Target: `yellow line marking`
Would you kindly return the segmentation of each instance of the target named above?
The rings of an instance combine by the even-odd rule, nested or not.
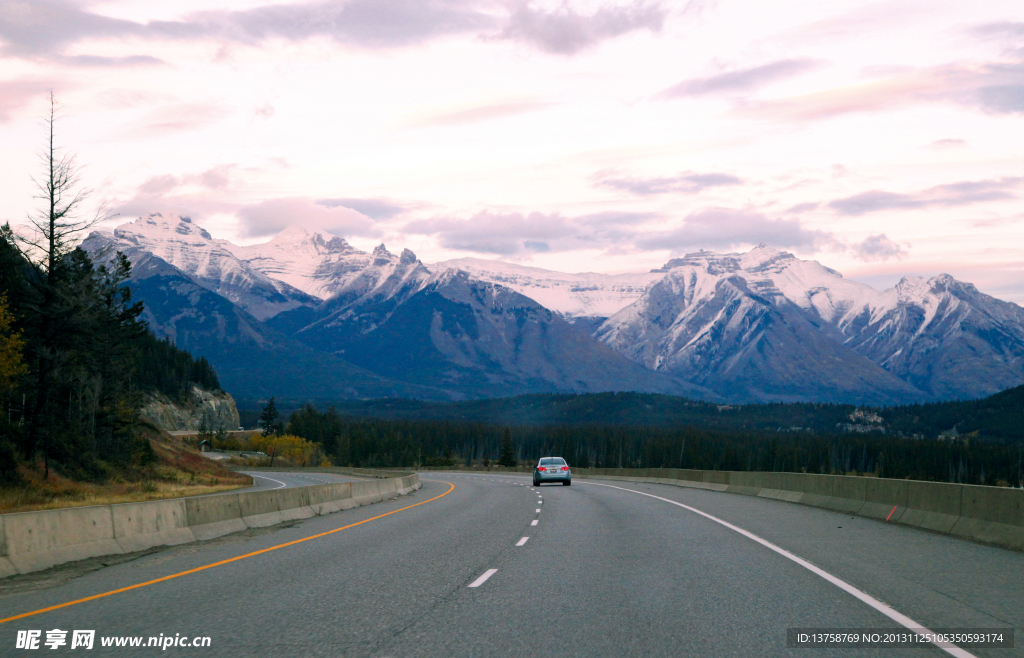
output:
[[[447,495],[456,488],[452,483],[434,480],[449,485],[450,489],[439,496],[348,525],[307,537],[274,546],[163,577],[76,600],[1,619],[0,624],[20,619],[125,592],[209,569],[318,538],[351,528],[421,505],[431,502]]]

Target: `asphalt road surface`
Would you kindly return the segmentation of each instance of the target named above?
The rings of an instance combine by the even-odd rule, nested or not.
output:
[[[878,606],[930,628],[1017,628],[1017,649],[974,649],[958,655],[1024,656],[1024,554],[829,511],[777,501],[663,485],[575,480],[572,486],[531,487],[529,477],[429,473],[421,490],[393,501],[310,519],[270,531],[246,533],[162,550],[52,586],[24,587],[24,575],[0,584],[0,620],[108,593],[115,593],[0,623],[0,655],[35,655],[14,649],[19,630],[95,630],[95,648],[85,655],[157,655],[159,648],[101,648],[100,637],[210,637],[210,647],[169,647],[164,655],[211,656],[720,656],[950,656],[935,646],[907,649],[787,649],[787,628],[899,628]],[[249,554],[337,529],[332,533],[256,554]],[[124,591],[117,590],[170,576],[174,577]]]

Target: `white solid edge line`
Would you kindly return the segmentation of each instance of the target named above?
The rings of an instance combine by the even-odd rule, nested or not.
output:
[[[480,586],[486,582],[492,575],[498,571],[497,569],[489,569],[480,576],[470,584],[467,586],[470,588],[476,588]]]
[[[535,519],[531,522],[531,526],[537,526],[539,522],[539,521]]]
[[[750,532],[721,519],[684,504],[654,495],[611,485],[588,482],[584,483],[617,489],[653,498],[681,507],[715,522],[740,534],[758,543],[807,569],[860,600],[903,626],[920,634],[935,634],[927,628],[859,589],[782,548]],[[932,644],[959,658],[976,658],[975,655],[951,643],[933,641]]]
[[[288,487],[287,484],[278,480],[250,473],[245,473],[253,477],[258,477],[262,479],[270,480],[271,481],[277,483],[282,486],[280,486],[273,489]]]
[[[522,546],[528,541],[529,537],[522,537],[516,544],[517,548]]]

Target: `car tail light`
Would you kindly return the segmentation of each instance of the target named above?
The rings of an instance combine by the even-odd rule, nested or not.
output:
[[[545,471],[548,470],[544,467],[538,467],[537,471]]]
[[[560,469],[562,471],[567,471],[570,469],[566,466],[565,466]]]

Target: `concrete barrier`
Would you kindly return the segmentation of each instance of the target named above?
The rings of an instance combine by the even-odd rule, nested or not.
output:
[[[899,519],[899,523],[918,527],[943,533],[949,533],[956,524],[960,516],[962,485],[930,482],[908,481],[907,498],[907,509]]]
[[[865,503],[867,479],[862,477],[836,476],[833,482],[833,495],[826,505],[827,509],[853,514],[859,514]]]
[[[84,507],[0,515],[0,578],[20,573],[28,573],[68,562],[106,555],[129,553],[162,545],[172,545],[218,537],[230,533],[343,510],[396,498],[422,487],[417,474],[407,474],[400,477],[352,483],[341,483],[125,504]]]
[[[2,517],[0,517],[0,578],[6,577],[18,573],[16,568],[7,557],[7,544],[3,521]]]
[[[1024,550],[1024,499],[1018,490],[967,485],[962,487],[960,517],[949,532],[952,534]]]
[[[865,485],[865,502],[861,509],[860,514],[868,517],[898,522],[902,515],[907,510],[907,491],[909,487],[909,480],[869,478]]]
[[[353,498],[356,503],[360,505],[365,505],[382,502],[384,499],[380,491],[378,482],[374,481],[358,482],[353,484]]]
[[[185,498],[187,522],[197,540],[205,540],[244,530],[248,527],[242,519],[241,505],[238,494],[222,494],[222,495]],[[250,492],[247,496],[265,493],[263,492]]]
[[[110,506],[95,506],[38,512],[32,512],[4,515],[3,521],[7,558],[19,573],[35,571],[66,562],[122,552],[114,537],[113,521]]]
[[[122,552],[126,553],[143,550],[160,545],[173,545],[195,541],[195,536],[187,523],[187,514],[185,500],[172,500],[122,504],[110,506],[112,517],[114,538]]]

